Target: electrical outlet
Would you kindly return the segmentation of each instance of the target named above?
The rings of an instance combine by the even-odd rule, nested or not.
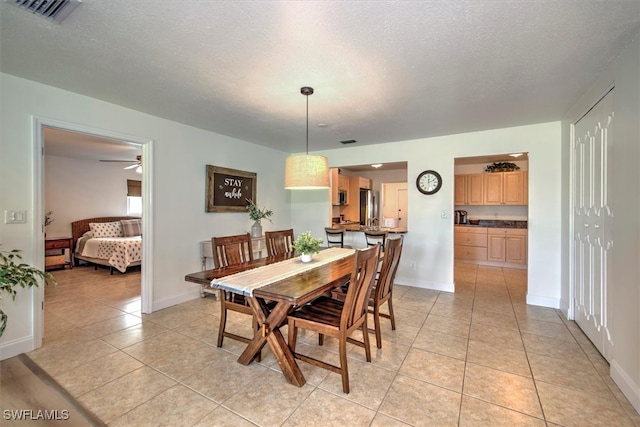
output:
[[[442,219],[446,219],[447,217],[447,211],[445,210],[441,210],[441,217]]]
[[[409,268],[412,270],[416,270],[416,262],[414,261],[410,261],[409,264]]]

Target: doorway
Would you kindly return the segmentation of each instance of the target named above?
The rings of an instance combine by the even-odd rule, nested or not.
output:
[[[142,195],[143,199],[142,208],[142,225],[144,237],[142,251],[141,284],[140,288],[142,313],[150,313],[152,309],[152,276],[153,266],[152,241],[153,237],[151,232],[153,215],[151,205],[153,166],[152,161],[153,141],[138,137],[56,120],[34,117],[34,205],[37,212],[42,212],[34,223],[34,247],[42,256],[44,265],[44,228],[45,196],[44,167],[45,129],[54,129],[86,135],[92,137],[104,138],[115,141],[121,141],[125,144],[137,146],[141,149],[141,160],[145,166],[142,170]],[[41,347],[44,328],[44,291],[43,287],[38,287],[35,292],[33,312],[34,316],[34,348]]]

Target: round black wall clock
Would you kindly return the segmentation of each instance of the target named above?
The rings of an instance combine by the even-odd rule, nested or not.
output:
[[[430,195],[434,194],[439,191],[442,185],[442,179],[439,173],[435,171],[431,170],[426,170],[419,174],[416,180],[416,186],[418,190],[422,193],[426,195]]]

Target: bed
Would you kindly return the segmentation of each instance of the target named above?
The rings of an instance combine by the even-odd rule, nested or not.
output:
[[[98,217],[79,220],[71,223],[75,261],[76,265],[83,261],[95,266],[104,266],[109,267],[111,275],[114,268],[124,274],[129,267],[140,266],[142,249],[141,223],[139,217],[123,216],[116,216],[112,217]]]

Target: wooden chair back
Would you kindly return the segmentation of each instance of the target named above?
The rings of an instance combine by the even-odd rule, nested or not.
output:
[[[341,317],[340,328],[343,330],[347,330],[364,316],[367,316],[369,298],[375,281],[379,256],[380,245],[376,245],[359,251],[358,249],[351,276],[350,283],[345,299],[344,306]]]
[[[272,256],[289,253],[296,251],[293,247],[294,236],[293,229],[287,229],[289,230],[271,231],[265,231],[265,237],[268,255],[268,256]]]
[[[374,299],[380,301],[384,300],[392,291],[393,284],[398,267],[403,245],[403,237],[401,234],[399,238],[388,239],[384,258],[378,279],[376,285]]]
[[[234,265],[253,260],[253,253],[250,233],[245,234],[212,238],[212,248],[215,268],[225,267],[230,265]]]
[[[373,246],[378,243],[381,244],[381,251],[385,251],[385,244],[387,237],[387,231],[382,231],[366,230],[364,233],[367,245],[369,246]]]
[[[331,247],[333,246],[340,247],[344,247],[344,230],[340,229],[336,229],[328,227],[325,227],[325,230],[327,238],[327,247]]]

